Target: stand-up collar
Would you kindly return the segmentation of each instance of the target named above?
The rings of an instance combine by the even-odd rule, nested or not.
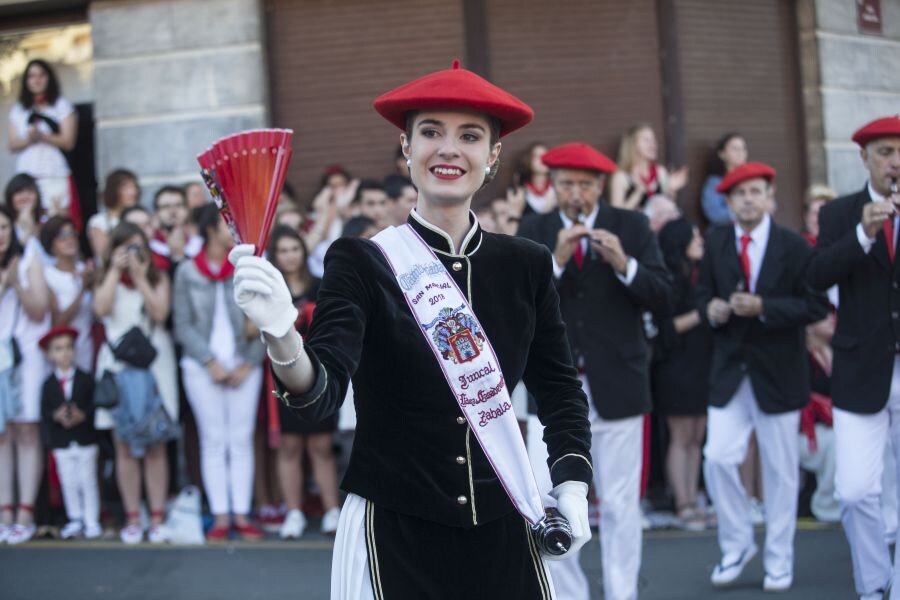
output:
[[[451,236],[443,230],[424,219],[414,208],[410,213],[407,222],[433,250],[439,253],[451,256],[468,256],[475,253],[480,246],[482,238],[482,231],[475,215],[472,211],[469,212],[470,228],[462,240],[460,252],[456,253]]]

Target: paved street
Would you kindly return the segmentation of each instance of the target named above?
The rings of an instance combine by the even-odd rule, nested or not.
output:
[[[308,536],[302,542],[282,543],[274,540],[255,544],[244,543],[211,547],[127,547],[111,542],[36,542],[20,548],[0,547],[0,597],[4,600],[182,600],[294,600],[327,600],[331,547],[331,540]],[[714,533],[688,534],[676,532],[652,532],[645,537],[644,560],[641,581],[641,600],[695,600],[703,597],[739,600],[770,597],[761,591],[763,573],[759,556],[755,559],[735,588],[723,592],[711,589],[706,578],[717,558]],[[854,598],[848,549],[842,530],[801,525],[797,538],[797,567],[794,590],[778,597],[788,600],[845,600]],[[599,549],[596,538],[581,558],[591,580],[593,598],[601,598]],[[758,532],[758,542],[762,544],[762,531]]]

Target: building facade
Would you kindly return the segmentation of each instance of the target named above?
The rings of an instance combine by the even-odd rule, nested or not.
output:
[[[751,158],[773,164],[778,171],[778,217],[787,224],[800,224],[804,190],[809,183],[828,183],[844,194],[862,187],[866,177],[849,137],[854,129],[874,117],[898,112],[900,101],[900,0],[633,0],[466,0],[399,2],[391,0],[172,0],[0,1],[0,79],[11,48],[35,32],[88,24],[91,38],[90,99],[94,148],[94,168],[99,181],[112,168],[123,166],[138,172],[146,192],[165,183],[199,180],[194,156],[216,138],[243,129],[273,125],[295,129],[295,154],[288,178],[304,201],[312,199],[325,168],[340,163],[356,176],[379,178],[392,171],[399,133],[373,113],[371,102],[379,93],[421,74],[448,66],[455,57],[535,107],[536,122],[504,139],[502,176],[481,194],[503,195],[515,156],[532,141],[554,144],[577,139],[592,143],[614,158],[621,133],[633,123],[648,122],[657,132],[665,165],[690,165],[690,184],[678,199],[688,214],[698,215],[699,193],[714,143],[726,131],[739,131],[747,138]],[[0,152],[0,175],[5,182],[11,175],[12,158]],[[7,106],[18,81],[0,88]]]

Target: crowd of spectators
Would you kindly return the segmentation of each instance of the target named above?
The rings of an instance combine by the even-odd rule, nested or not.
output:
[[[338,480],[347,449],[336,432],[353,430],[352,397],[340,414],[319,423],[304,423],[275,401],[260,335],[232,300],[231,233],[200,184],[164,185],[145,198],[137,175],[124,168],[108,173],[101,191],[102,210],[84,216],[62,152],[74,146],[75,117],[48,64],[33,60],[26,69],[22,94],[11,115],[10,148],[17,153],[17,174],[7,181],[0,216],[0,543],[20,544],[39,534],[38,525],[58,524],[61,538],[96,538],[116,530],[124,544],[167,542],[166,506],[187,478],[202,486],[209,515],[207,540],[260,539],[268,529],[285,538],[301,538],[313,517],[324,534],[336,531],[340,507]],[[663,167],[652,127],[640,123],[624,133],[606,199],[611,205],[645,213],[657,237],[675,288],[673,314],[646,315],[646,335],[653,340],[653,391],[658,427],[651,428],[665,475],[662,485],[674,509],[674,525],[692,530],[715,526],[715,515],[703,500],[701,474],[711,340],[692,299],[704,247],[701,226],[731,223],[728,207],[714,188],[725,174],[747,161],[748,148],[740,133],[728,133],[715,145],[700,199],[685,198],[688,169]],[[387,226],[404,223],[417,198],[400,153],[395,171],[381,179],[358,179],[338,164],[325,170],[316,196],[303,200],[286,184],[265,254],[283,275],[299,312],[298,329],[310,326],[326,249],[338,237],[370,237]],[[540,159],[548,146],[535,141],[516,158],[511,185],[503,197],[477,200],[473,209],[484,231],[514,236],[523,217],[558,209],[550,172]],[[809,346],[818,397],[826,403],[832,320],[809,327]],[[833,484],[811,456],[827,450],[828,409],[811,415],[816,428],[803,431],[811,471],[817,471],[823,490]],[[818,209],[836,194],[820,184],[804,200],[805,237],[815,245]],[[745,466],[744,484],[759,510],[758,467],[752,447]],[[826,492],[814,496],[813,513],[824,520],[837,520]],[[692,223],[678,206],[700,205],[705,223]]]

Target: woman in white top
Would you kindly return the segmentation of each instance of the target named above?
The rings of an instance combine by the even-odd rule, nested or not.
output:
[[[121,223],[110,232],[104,272],[94,291],[93,310],[104,324],[107,340],[113,343],[133,327],[139,326],[158,352],[150,368],[164,407],[170,416],[176,421],[178,396],[173,344],[164,326],[171,307],[171,287],[168,277],[152,263],[146,237],[138,227],[129,223]],[[141,492],[141,458],[135,456],[128,441],[115,435],[117,480],[126,512],[127,523],[120,533],[121,540],[129,545],[139,543],[143,537],[139,512]],[[158,443],[146,447],[143,458],[143,473],[151,515],[151,525],[146,537],[152,544],[167,541],[163,525],[168,484],[168,468],[165,443]],[[105,370],[116,374],[127,367],[114,357],[108,344],[103,344],[98,354],[96,373],[99,379]],[[97,409],[95,424],[98,429],[112,429],[114,425],[110,411]]]
[[[57,77],[48,63],[36,58],[27,64],[18,102],[11,108],[8,134],[10,151],[17,153],[16,172],[26,173],[36,178],[41,189],[46,211],[50,214],[70,214],[75,222],[80,225],[81,215],[70,170],[63,152],[70,151],[75,145],[77,133],[77,114],[71,103],[62,96]]]
[[[21,358],[17,371],[19,390],[19,409],[10,420],[8,433],[0,437],[0,503],[4,522],[8,523],[12,516],[13,489],[18,489],[18,508],[15,519],[6,536],[6,543],[22,543],[34,535],[34,503],[40,484],[43,467],[43,452],[39,430],[41,386],[48,373],[48,367],[37,341],[49,328],[48,293],[43,274],[43,265],[35,244],[25,246],[22,254],[9,260],[1,278],[0,295],[3,300],[0,314],[1,330],[15,339]],[[4,215],[13,222],[22,214],[31,214],[34,206],[14,195],[15,202],[7,202]],[[12,479],[16,475],[15,487]]]
[[[49,289],[49,307],[53,326],[71,326],[79,332],[75,343],[75,361],[78,368],[89,373],[93,371],[93,341],[91,335],[93,316],[91,301],[91,280],[93,266],[80,260],[79,252],[78,233],[74,223],[69,217],[53,216],[42,227],[40,236],[43,248],[54,260],[54,264],[45,267],[44,275]]]
[[[140,200],[140,189],[136,174],[126,169],[115,169],[107,175],[102,196],[104,210],[93,215],[88,222],[87,233],[94,259],[99,262],[107,254],[109,233],[120,221],[122,213],[126,208],[138,204]]]
[[[640,123],[630,128],[623,136],[620,144],[618,158],[618,170],[614,173],[610,182],[610,204],[614,207],[635,210],[642,209],[650,197],[657,194],[662,194],[674,200],[677,192],[688,183],[688,170],[685,166],[670,172],[663,166],[657,162],[659,154],[656,136],[651,126],[646,123]]]
[[[207,535],[208,541],[221,542],[228,538],[232,529],[243,540],[257,540],[263,533],[247,519],[251,508],[254,465],[253,436],[262,381],[262,364],[264,349],[257,329],[250,324],[233,299],[233,267],[226,257],[233,244],[230,232],[214,205],[208,204],[194,212],[195,222],[205,242],[203,250],[191,260],[180,263],[176,271],[174,285],[174,332],[182,348],[181,368],[185,392],[196,420],[200,438],[201,468],[208,503],[215,520]]]

